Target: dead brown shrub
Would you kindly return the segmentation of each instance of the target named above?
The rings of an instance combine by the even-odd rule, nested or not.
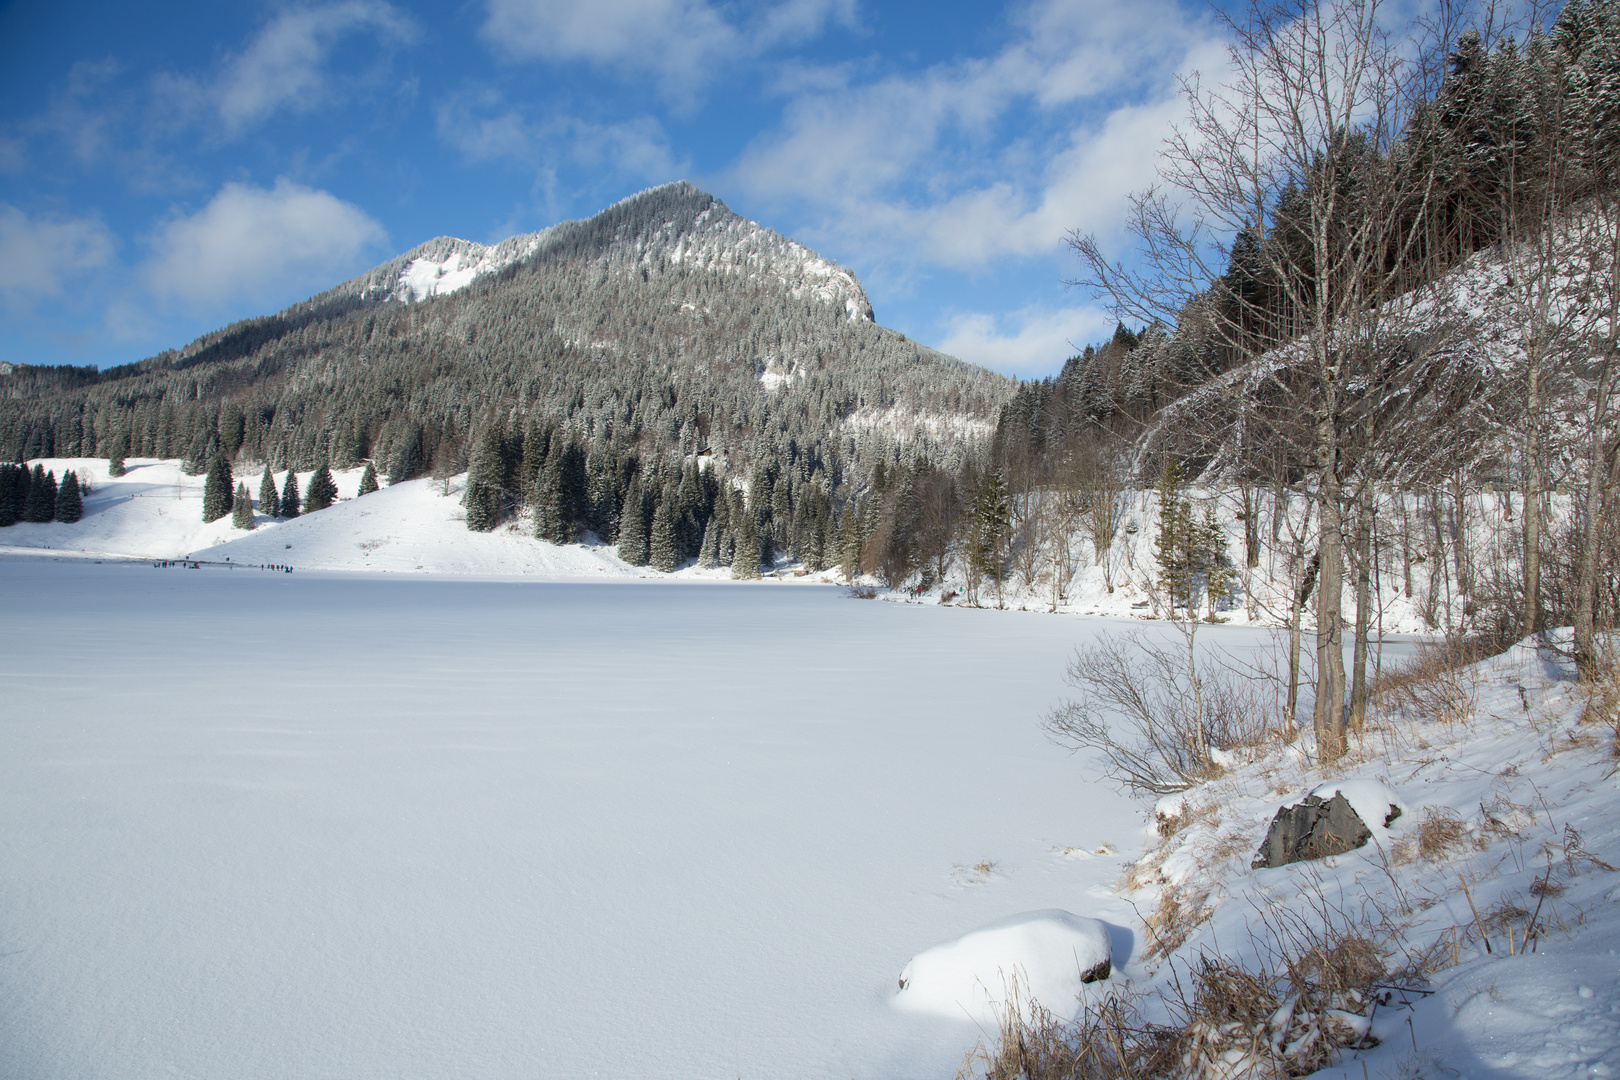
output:
[[[1369,686],[1369,699],[1378,711],[1393,718],[1454,724],[1466,721],[1473,711],[1477,696],[1477,678],[1470,665],[1481,658],[1481,651],[1465,642],[1447,642],[1421,646],[1415,656],[1405,662],[1388,666]]]
[[[1305,1076],[1331,1063],[1341,1048],[1370,1046],[1370,1015],[1374,1005],[1373,984],[1386,974],[1382,956],[1371,940],[1350,931],[1315,935],[1303,952],[1282,958],[1278,972],[1246,969],[1218,956],[1202,955],[1194,961],[1174,997],[1162,1002],[1173,1019],[1169,1024],[1145,1023],[1136,1002],[1117,996],[1086,1003],[1079,1018],[1066,1024],[1039,1007],[1007,1007],[995,1043],[974,1049],[957,1073],[958,1080],[1079,1080],[1085,1078],[1156,1080],[1194,1076],[1238,1076],[1280,1078]]]
[[[1166,956],[1185,943],[1194,931],[1212,916],[1214,910],[1208,906],[1208,891],[1186,890],[1174,885],[1166,885],[1161,892],[1155,910],[1143,920],[1149,941],[1148,946],[1143,955],[1148,960]]]
[[[1468,844],[1468,829],[1460,815],[1453,808],[1430,806],[1424,808],[1417,839],[1418,853],[1421,858],[1432,861],[1442,860]]]
[[[1074,1022],[1060,1021],[1038,1003],[1019,1008],[1013,1001],[1004,1009],[997,1037],[991,1046],[980,1045],[970,1052],[957,1071],[957,1080],[981,1076],[986,1080],[1077,1080],[1082,1077],[1100,1080],[1139,1080],[1174,1076],[1181,1059],[1181,1035],[1175,1027],[1144,1022],[1132,1001],[1113,994],[1098,1002],[1089,1004]]]

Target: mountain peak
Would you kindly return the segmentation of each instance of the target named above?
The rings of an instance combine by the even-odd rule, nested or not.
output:
[[[490,246],[449,236],[439,236],[335,288],[329,296],[354,296],[366,301],[416,303],[459,291],[479,279],[537,258],[560,257],[599,259],[627,270],[636,269],[648,274],[687,270],[709,271],[771,279],[798,298],[813,299],[841,310],[850,321],[873,321],[871,304],[853,273],[795,241],[731,211],[723,202],[684,179],[631,194],[588,219],[560,223],[538,232],[514,236]]]

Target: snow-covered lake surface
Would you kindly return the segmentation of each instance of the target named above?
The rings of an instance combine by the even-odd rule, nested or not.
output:
[[[1121,628],[1108,621],[853,601],[837,590],[738,585],[590,584],[219,570],[0,558],[0,675],[0,1075],[32,1078],[151,1077],[946,1077],[981,1033],[974,1025],[895,1009],[898,973],[916,953],[1020,912],[1059,908],[1112,925],[1116,970],[1131,970],[1133,912],[1111,886],[1142,845],[1143,812],[1042,736],[1038,718],[1064,694],[1063,663],[1081,639]],[[1207,635],[1241,646],[1257,632],[1214,627]]]

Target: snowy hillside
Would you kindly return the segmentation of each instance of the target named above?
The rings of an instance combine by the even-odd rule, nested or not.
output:
[[[1577,687],[1565,632],[1467,667],[1392,661],[1367,730],[1356,737],[1351,754],[1326,772],[1310,764],[1309,736],[1291,746],[1265,740],[1227,752],[1225,776],[1160,802],[1148,829],[1148,853],[1121,877],[1120,888],[1142,915],[1141,963],[1129,983],[1152,1022],[1225,1016],[1189,1029],[1187,1075],[1243,1080],[1315,1072],[1323,1076],[1611,1077],[1620,1074],[1620,739],[1620,668],[1595,687]],[[1328,798],[1342,791],[1371,833],[1364,847],[1266,870],[1250,867],[1276,811],[1314,793]],[[1204,958],[1218,957],[1225,973],[1247,972],[1245,1000],[1223,1000]],[[1101,988],[1081,996],[1095,1005]]]
[[[257,528],[247,532],[233,527],[229,515],[207,525],[201,521],[204,476],[186,476],[176,461],[129,459],[125,477],[108,478],[106,461],[91,459],[48,459],[39,463],[59,475],[72,468],[92,486],[79,523],[17,524],[0,531],[0,554],[53,553],[89,558],[194,559],[250,565],[289,565],[297,569],[525,576],[548,580],[668,578],[647,569],[625,565],[610,547],[597,544],[556,545],[540,541],[513,527],[490,533],[468,532],[460,499],[464,477],[453,478],[447,488],[433,480],[408,481],[355,499],[363,469],[334,470],[340,500],[327,510],[285,521],[256,514]],[[685,579],[729,579],[729,571],[703,571],[691,566],[676,576]],[[255,493],[259,477],[240,476]],[[278,488],[285,488],[285,471],[273,474]],[[307,488],[309,473],[299,473],[300,489]]]

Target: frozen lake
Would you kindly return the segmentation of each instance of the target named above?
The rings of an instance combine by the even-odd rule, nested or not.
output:
[[[890,1007],[900,969],[914,953],[1009,914],[1054,906],[1128,927],[1135,917],[1109,886],[1141,846],[1142,808],[1090,779],[1092,769],[1043,739],[1038,718],[1064,694],[1063,663],[1078,641],[1122,626],[1101,620],[853,601],[836,589],[746,585],[566,584],[172,569],[0,559],[0,676],[0,1076],[33,1078],[254,1077],[413,1078],[575,1076],[641,1078],[948,1077],[979,1033],[969,1024],[906,1015]],[[1063,855],[1109,843],[1116,856]],[[968,868],[986,858],[996,863],[987,880]],[[1216,627],[1235,644],[1258,635]]]

